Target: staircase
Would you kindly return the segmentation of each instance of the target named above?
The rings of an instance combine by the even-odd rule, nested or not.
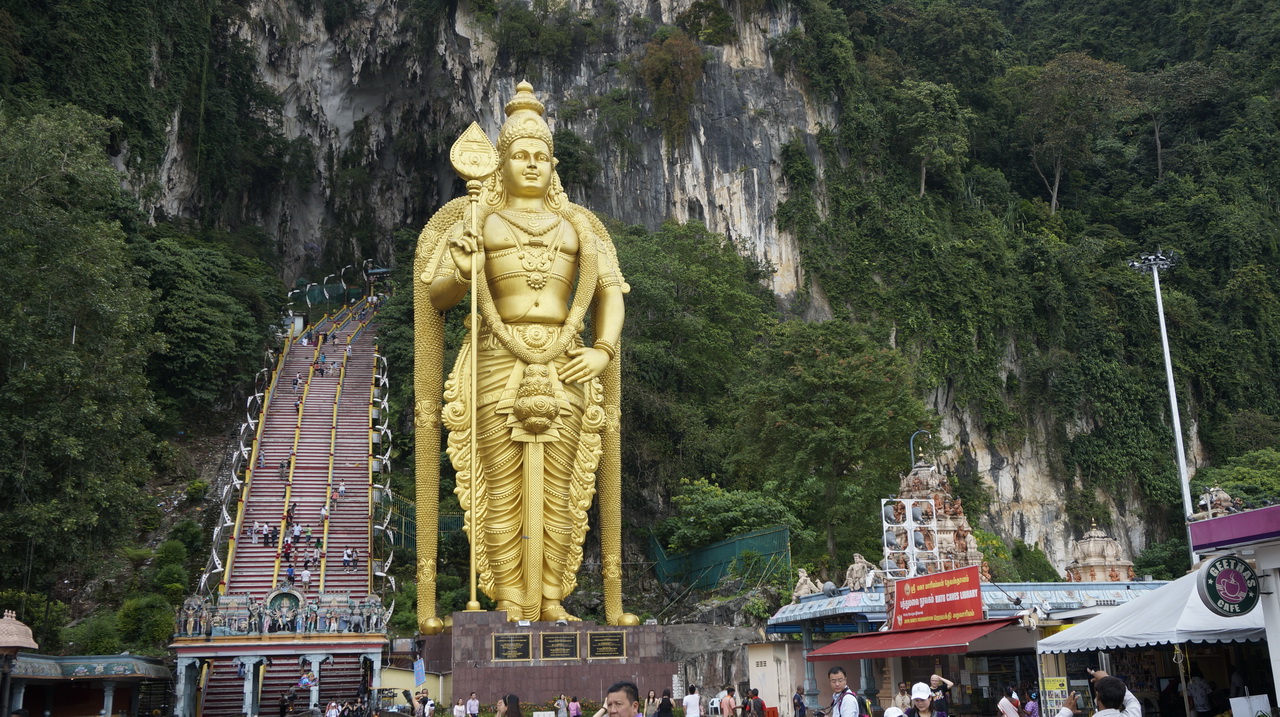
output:
[[[205,685],[202,715],[242,715],[244,679],[230,659],[214,661]],[[361,673],[361,666],[357,655],[335,655],[332,663],[323,664],[320,674],[320,710],[332,700],[340,705],[347,701],[356,701]],[[300,675],[307,666],[305,662],[300,666],[297,659],[274,659],[272,664],[264,667],[260,688],[259,715],[278,714],[279,699],[298,685]],[[309,689],[300,687],[296,690],[295,711],[303,712],[308,705]]]
[[[320,345],[292,342],[278,371],[261,420],[252,466],[242,493],[243,504],[215,611],[222,619],[203,635],[180,635],[173,645],[179,656],[197,659],[207,666],[198,703],[204,716],[242,715],[248,671],[261,670],[257,691],[250,675],[250,691],[257,693],[259,714],[276,712],[281,694],[287,694],[306,670],[315,669],[319,685],[319,703],[356,701],[364,677],[362,659],[378,660],[385,640],[385,616],[371,599],[371,394],[375,373],[376,315],[363,302],[311,327],[305,335],[326,338]],[[248,606],[259,606],[291,589],[301,595],[302,605],[311,605],[311,615],[274,625],[264,632]],[[305,711],[311,698],[309,687],[298,687],[294,710]],[[293,524],[300,528],[292,550],[284,549]],[[255,527],[264,525],[279,532],[269,541]],[[355,554],[353,565],[343,566],[344,550]],[[303,569],[310,570],[309,584],[301,580]],[[294,567],[294,580],[288,580],[288,567]],[[319,628],[326,619],[334,627]]]

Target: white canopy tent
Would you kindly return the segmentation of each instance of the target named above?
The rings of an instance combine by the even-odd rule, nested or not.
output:
[[[1170,644],[1263,641],[1266,637],[1262,609],[1256,609],[1243,616],[1224,617],[1214,614],[1202,603],[1196,588],[1197,573],[1193,572],[1126,604],[1111,609],[1094,618],[1039,641],[1036,648],[1039,654],[1118,649]]]

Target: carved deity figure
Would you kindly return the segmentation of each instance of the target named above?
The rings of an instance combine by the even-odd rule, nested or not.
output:
[[[439,477],[435,456],[440,421],[449,431],[447,452],[457,473],[456,491],[463,507],[479,586],[511,620],[574,620],[561,603],[575,589],[593,497],[599,488],[606,619],[612,624],[638,624],[638,619],[621,609],[619,408],[620,396],[619,342],[624,317],[623,296],[627,290],[608,231],[592,213],[568,201],[555,168],[553,137],[531,85],[522,82],[505,109],[507,117],[498,135],[497,170],[468,186],[477,194],[450,201],[433,216],[420,237],[415,268],[415,375],[419,494],[433,501]],[[419,624],[424,633],[438,632],[442,625],[435,614],[435,505],[419,505]],[[443,314],[474,290],[479,322],[469,332],[440,398]],[[588,311],[592,311],[593,342],[586,345],[582,336]],[[471,142],[490,147],[481,131]],[[473,433],[476,465],[470,465]]]
[[[820,589],[816,584],[808,575],[806,569],[800,568],[798,571],[798,580],[792,594],[793,599],[792,604],[798,603],[800,597],[819,593]]]
[[[854,591],[860,591],[865,589],[868,572],[874,569],[874,566],[867,562],[861,554],[855,554],[853,563],[849,565],[846,571],[845,580],[842,586]]]

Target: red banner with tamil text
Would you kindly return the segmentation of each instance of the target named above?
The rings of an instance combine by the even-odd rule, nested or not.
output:
[[[892,629],[901,629],[931,627],[983,619],[983,605],[981,596],[979,567],[974,566],[896,581]]]

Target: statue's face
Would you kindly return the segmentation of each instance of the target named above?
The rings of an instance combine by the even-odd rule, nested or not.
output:
[[[550,149],[543,140],[531,138],[520,138],[511,143],[502,166],[502,177],[504,186],[507,192],[514,196],[525,198],[531,198],[545,196],[550,186],[553,166]]]

